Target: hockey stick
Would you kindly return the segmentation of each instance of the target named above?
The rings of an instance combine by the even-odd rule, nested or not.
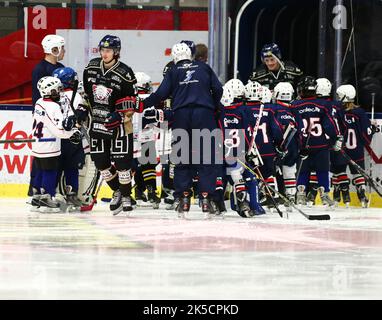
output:
[[[33,138],[29,139],[10,139],[0,140],[0,144],[13,143],[31,143],[40,142],[38,143],[47,142],[52,142],[56,141],[56,138],[46,138],[36,139]]]
[[[375,190],[380,197],[382,197],[382,189],[381,191],[378,187],[378,184],[372,177],[368,175],[366,171],[354,161],[342,150],[341,153],[343,156],[358,172],[360,174],[364,177],[371,187],[371,188]]]
[[[375,94],[377,94],[373,92],[372,94],[371,92],[371,121],[374,126],[374,121],[375,103]],[[373,160],[370,154],[368,152],[369,164],[369,174],[371,178],[372,176],[372,162]],[[368,207],[370,206],[372,197],[371,189],[371,185],[369,183],[369,200]]]
[[[297,183],[302,167],[303,163],[306,158],[305,159],[301,158],[301,159],[298,169],[296,173],[296,183]],[[309,131],[307,139],[305,143],[304,149],[307,149],[311,133],[310,131]]]
[[[83,124],[80,124],[80,122],[77,116],[75,111],[74,104],[75,97],[77,93],[78,89],[79,81],[76,79],[74,82],[74,88],[73,86],[72,96],[70,102],[70,107],[73,113],[76,118],[76,122],[80,125],[80,131],[83,135],[89,144],[90,144],[90,138],[86,128],[85,128]]]
[[[278,194],[280,198],[284,200],[284,202],[295,209],[306,218],[309,220],[330,220],[330,216],[328,214],[318,215],[310,215],[305,213],[300,209],[291,201],[286,197],[278,191],[276,190],[272,187],[268,185],[268,188],[276,194]],[[243,163],[240,163],[251,173],[257,176],[256,172],[252,168],[247,165]],[[263,184],[268,184],[263,180],[262,180]]]
[[[81,207],[80,211],[82,212],[87,211],[91,211],[92,210],[94,205],[97,201],[97,197],[103,183],[103,179],[104,178],[100,177],[100,181],[99,182],[95,193],[93,197],[92,202],[88,205],[81,206]]]

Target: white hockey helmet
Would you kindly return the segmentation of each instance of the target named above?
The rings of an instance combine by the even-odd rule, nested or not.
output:
[[[289,102],[293,100],[294,90],[293,86],[288,82],[281,82],[277,84],[274,89],[273,95],[276,100],[284,101],[285,102]]]
[[[52,34],[50,35],[46,35],[43,39],[41,43],[44,51],[44,53],[51,54],[55,56],[58,56],[60,53],[62,49],[62,48],[65,44],[65,39],[61,36]],[[52,51],[53,48],[57,47],[59,51],[58,54],[54,54]]]
[[[234,100],[234,95],[232,91],[229,87],[225,86],[223,86],[223,93],[220,101],[223,106],[228,106],[232,104]]]
[[[339,101],[340,100],[342,102],[354,102],[356,95],[356,91],[353,85],[348,84],[346,85],[341,85],[341,86],[337,88],[336,93]]]
[[[262,89],[263,91],[261,84],[255,81],[254,82],[250,81],[249,80],[247,84],[245,87],[245,96],[247,100],[252,101],[261,101],[262,97]]]
[[[268,87],[264,86],[262,86],[262,98],[261,102],[264,103],[271,103],[272,101],[272,93]]]
[[[231,79],[225,83],[224,87],[227,87],[232,91],[234,98],[240,98],[244,96],[245,94],[245,89],[244,85],[241,80],[237,79]]]
[[[148,93],[152,91],[152,84],[151,77],[145,73],[143,72],[136,72],[135,75],[137,81],[136,85],[138,89],[138,90],[142,90]]]
[[[317,80],[316,78],[317,85],[316,89],[316,93],[318,97],[326,97],[330,96],[332,88],[332,85],[330,81],[326,78],[318,78]]]
[[[192,60],[192,56],[190,48],[184,43],[176,43],[172,48],[171,53],[175,64],[183,60]]]
[[[45,98],[43,97],[59,96],[60,92],[62,92],[63,88],[61,81],[58,78],[50,76],[45,76],[40,79],[37,84],[37,87],[40,93],[41,97]]]

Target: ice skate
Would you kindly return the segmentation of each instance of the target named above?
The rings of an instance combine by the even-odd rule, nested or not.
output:
[[[200,200],[200,205],[204,214],[204,219],[206,219],[207,220],[212,218],[212,217],[216,212],[217,207],[216,206],[212,201],[208,195],[208,193],[202,193],[202,197]]]
[[[124,196],[121,201],[122,203],[122,208],[123,212],[128,212],[133,210],[132,200],[130,196]]]
[[[314,206],[316,202],[316,197],[318,192],[317,188],[313,187],[308,193],[306,197],[307,206],[310,207]]]
[[[241,217],[248,218],[252,217],[254,216],[254,212],[251,209],[249,203],[246,198],[247,194],[245,191],[241,191],[236,193],[237,205],[238,209],[238,213]]]
[[[181,218],[185,218],[185,213],[189,212],[191,204],[191,200],[190,193],[188,192],[184,192],[182,196],[179,200],[179,202],[175,208],[175,209],[178,213],[178,217]]]
[[[366,195],[366,190],[365,185],[355,187],[357,188],[357,195],[363,209],[364,208],[368,208],[369,206],[369,201]]]
[[[348,208],[350,207],[351,198],[350,197],[349,186],[346,187],[341,189],[342,199],[347,209]]]
[[[61,211],[60,208],[60,204],[57,200],[52,198],[50,194],[42,194],[40,197],[39,205],[40,204],[39,212],[46,213],[58,213]]]
[[[41,195],[36,188],[33,188],[32,191],[33,193],[31,201],[31,207],[30,211],[33,212],[39,212],[40,204],[40,199]]]
[[[333,199],[335,203],[335,206],[338,207],[340,202],[341,202],[341,192],[340,187],[339,185],[335,185],[334,187],[333,194]]]
[[[122,203],[122,197],[119,189],[113,192],[113,194],[112,199],[110,203],[110,210],[114,216],[118,214],[123,210]]]
[[[329,193],[327,192],[325,192],[324,187],[320,186],[318,189],[322,203],[328,209],[334,208],[335,207],[335,203],[331,198],[330,200]]]

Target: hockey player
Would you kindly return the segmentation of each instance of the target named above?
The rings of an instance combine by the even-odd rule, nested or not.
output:
[[[283,62],[282,59],[281,52],[277,44],[272,43],[264,45],[261,51],[261,60],[263,64],[255,70],[252,74],[250,78],[251,81],[257,81],[262,85],[267,86],[271,91],[280,82],[290,82],[294,87],[303,73],[298,66],[296,66],[293,62],[287,61]]]
[[[154,106],[171,96],[172,98],[172,108],[174,112],[173,130],[178,129],[184,130],[188,133],[189,141],[192,141],[192,130],[206,130],[210,132],[217,128],[214,113],[215,107],[220,101],[222,93],[222,85],[211,68],[207,64],[197,61],[191,61],[191,51],[187,45],[183,43],[178,43],[173,46],[172,53],[175,65],[167,72],[165,77],[157,91],[144,100],[144,104],[145,108]],[[192,183],[193,174],[195,167],[200,177],[199,184],[199,196],[201,200],[202,211],[206,213],[206,218],[209,218],[209,214],[214,212],[211,202],[210,194],[215,191],[216,173],[214,169],[214,164],[206,164],[202,156],[198,165],[193,165],[191,161],[186,162],[182,161],[176,165],[174,175],[175,192],[180,198],[180,203],[178,207],[178,212],[182,213],[190,211],[190,190]]]
[[[349,181],[346,171],[343,171],[343,167],[346,166],[346,161],[340,152],[330,149],[330,164],[332,175],[333,199],[337,206],[341,199],[341,194],[344,203],[348,206],[350,202]],[[316,91],[317,97],[323,100],[331,106],[333,119],[336,126],[341,136],[344,136],[346,125],[344,121],[344,115],[341,101],[332,101],[331,96],[332,84],[327,78],[320,78],[315,81],[317,81],[317,86]],[[317,179],[316,174],[311,174],[309,189],[307,196],[308,205],[314,204],[317,192],[318,192]]]
[[[48,35],[43,38],[41,44],[45,55],[44,59],[37,64],[34,68],[32,72],[32,110],[34,110],[34,106],[38,99],[41,98],[40,93],[37,87],[37,84],[40,79],[45,76],[51,76],[53,71],[57,68],[64,67],[59,61],[63,59],[65,52],[64,45],[65,47],[65,41],[63,37],[56,35]],[[32,164],[31,179],[28,194],[30,197],[33,194],[32,190],[33,180],[38,173],[33,160]]]
[[[279,82],[274,89],[275,104],[273,104],[271,108],[276,112],[276,118],[282,127],[282,132],[283,136],[282,141],[276,149],[278,161],[278,165],[281,166],[282,177],[283,181],[279,183],[282,184],[285,189],[285,193],[289,201],[295,203],[296,185],[296,164],[298,160],[299,144],[298,134],[295,134],[297,130],[297,123],[290,107],[294,97],[294,90],[292,86],[289,82]]]
[[[113,197],[110,203],[110,209],[114,216],[122,211],[127,212],[133,209],[131,201],[131,168],[133,156],[133,134],[131,118],[134,111],[139,111],[136,97],[135,86],[136,81],[135,76],[131,68],[120,61],[121,40],[117,37],[112,35],[106,35],[99,43],[100,58],[92,59],[84,71],[83,79],[85,91],[89,98],[92,114],[92,120],[90,125],[91,157],[102,177],[108,184],[113,191]]]
[[[67,204],[73,207],[69,210],[79,210],[82,204],[81,200],[78,198],[79,182],[79,171],[83,166],[85,162],[85,156],[82,143],[74,144],[66,139],[61,139],[61,146],[60,169],[59,175],[60,177],[62,171],[65,181],[65,189],[63,190]],[[80,126],[82,122],[86,120],[88,115],[81,95],[78,92],[73,99],[74,114],[71,107],[73,92],[75,88],[77,79],[77,74],[72,68],[67,67],[56,69],[51,75],[61,80],[64,90],[64,94],[61,100],[61,104],[64,120],[63,126],[65,130],[70,130],[76,126]]]
[[[246,132],[248,125],[244,103],[244,84],[238,79],[230,79],[224,86],[222,99],[223,107],[219,121],[219,125],[223,132],[224,158],[225,161],[223,171],[227,179],[233,187],[233,196],[231,199],[231,206],[233,210],[237,211],[240,216],[245,217],[252,217],[255,213],[250,207],[249,198],[245,181],[243,177],[244,169],[242,165],[237,160],[245,161],[245,156],[246,146],[249,142],[244,140],[247,138]],[[220,202],[224,197],[224,192],[220,193]],[[226,185],[226,180],[224,184]]]
[[[344,152],[356,163],[363,168],[365,167],[364,160],[364,149],[366,145],[370,145],[374,131],[374,129],[365,111],[360,107],[354,104],[356,93],[355,88],[351,85],[342,85],[336,91],[338,99],[343,103],[344,119],[346,124],[346,128],[344,138]],[[358,198],[363,208],[367,208],[369,204],[369,201],[366,195],[365,178],[350,165],[350,171],[353,176],[352,182],[356,189]],[[339,171],[346,172],[346,165],[343,165]],[[342,188],[350,189],[348,183],[346,187],[342,182]]]
[[[340,150],[343,138],[340,136],[332,116],[332,111],[330,106],[317,99],[316,92],[317,82],[313,77],[307,76],[298,83],[297,92],[301,100],[294,101],[292,104],[292,110],[298,122],[299,129],[302,134],[302,147],[300,153],[300,160],[298,164],[297,177],[297,192],[296,201],[298,205],[306,204],[306,191],[308,187],[310,174],[312,171],[316,172],[319,187],[318,189],[323,204],[330,207],[334,206],[334,202],[330,198],[328,194],[329,190],[329,148],[334,145],[335,150]]]
[[[141,143],[141,147],[146,151],[145,158],[155,159],[155,162],[150,162],[144,163],[141,158],[137,159],[138,163],[136,172],[135,173],[135,182],[137,183],[136,192],[140,198],[143,200],[145,196],[143,193],[147,188],[147,198],[155,210],[159,208],[160,199],[157,195],[156,172],[156,142],[159,129],[156,127],[157,119],[149,119],[145,117],[142,117],[142,114],[136,113],[133,117],[133,121],[135,120],[140,123],[140,128],[138,128],[138,142]],[[142,99],[148,97],[152,90],[151,78],[146,73],[140,72],[136,72],[135,75],[137,82],[136,86],[138,91],[138,96]],[[150,152],[154,152],[154,154],[147,154]]]
[[[249,126],[247,130],[251,142],[249,148],[251,148],[253,138],[257,149],[262,159],[260,169],[261,174],[267,184],[275,187],[274,172],[274,161],[276,154],[275,146],[281,142],[282,136],[282,130],[281,125],[275,116],[275,111],[271,109],[269,104],[265,107],[262,101],[263,95],[263,88],[259,83],[249,81],[245,88],[246,106],[245,108]],[[252,184],[252,189],[250,187],[251,199],[255,198],[255,194],[257,197],[257,192],[252,191],[258,187]],[[271,206],[272,199],[269,198],[274,196],[265,192],[267,205]],[[255,178],[250,173],[246,172],[245,177],[251,181]],[[259,204],[256,213],[260,214],[265,212]],[[256,166],[256,163],[249,163],[253,166]],[[258,206],[254,202],[251,207],[253,209],[253,205]],[[258,122],[259,116],[260,118],[260,122]],[[256,128],[257,123],[258,123],[258,127]]]
[[[73,129],[69,131],[65,131],[62,126],[63,116],[59,102],[62,91],[62,85],[59,79],[47,76],[40,79],[37,85],[42,97],[36,102],[33,117],[33,135],[42,142],[33,143],[32,148],[32,155],[33,155],[40,174],[36,176],[33,182],[33,189],[32,208],[42,212],[60,212],[60,204],[54,197],[56,193],[57,176],[59,164],[59,157],[61,153],[61,139],[69,139],[75,143],[79,143],[81,139],[81,135],[78,129]]]

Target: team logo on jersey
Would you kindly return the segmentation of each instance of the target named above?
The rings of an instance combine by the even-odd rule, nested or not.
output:
[[[240,121],[236,118],[231,119],[225,118],[224,119],[224,127],[226,127],[230,124],[238,124],[239,122]]]
[[[189,82],[191,80],[192,76],[195,71],[195,70],[190,71],[189,69],[186,73],[186,78],[182,81],[185,82]]]
[[[92,88],[93,92],[94,100],[96,103],[105,104],[109,104],[109,98],[113,90],[102,85],[93,85]]]

